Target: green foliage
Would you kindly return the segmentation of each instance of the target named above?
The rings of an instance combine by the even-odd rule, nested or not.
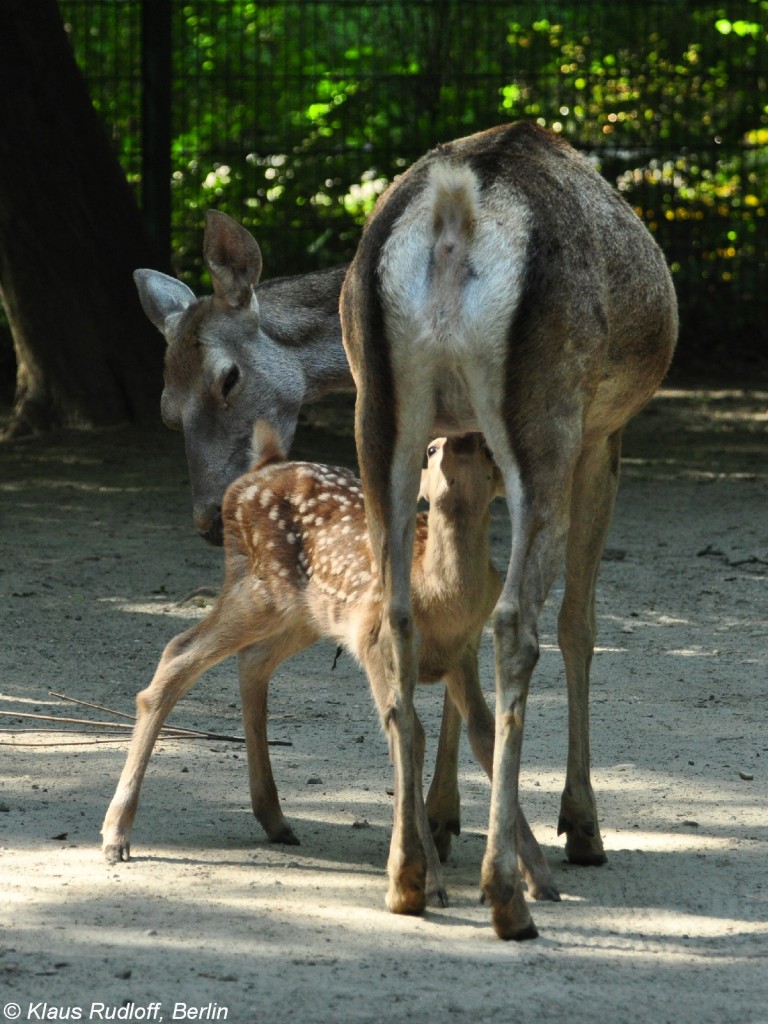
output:
[[[199,285],[202,213],[211,206],[226,210],[253,230],[263,245],[268,273],[291,272],[348,258],[373,203],[392,176],[433,145],[509,119],[534,119],[562,133],[588,153],[655,232],[672,265],[689,331],[707,330],[714,341],[766,322],[764,288],[759,287],[768,254],[766,211],[768,204],[768,1],[694,3],[683,0],[590,0],[543,4],[529,0],[513,4],[496,0],[179,0],[174,3],[174,128],[171,142],[174,246],[182,276]],[[75,49],[128,174],[140,194],[139,4],[132,0],[60,0]]]

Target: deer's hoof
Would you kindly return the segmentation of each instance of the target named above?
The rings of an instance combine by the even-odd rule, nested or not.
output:
[[[566,832],[566,855],[569,862],[579,866],[601,866],[607,862],[607,857],[604,851],[598,827],[596,821],[587,821],[579,824],[569,820],[561,815],[558,822],[558,836]]]
[[[497,937],[505,941],[524,941],[537,938],[539,933],[527,909],[525,916],[527,920],[521,920],[517,902],[514,898],[508,903],[493,907],[492,916],[493,927]]]
[[[301,846],[300,840],[289,825],[286,825],[274,833],[269,835],[269,839],[271,843],[292,846]]]
[[[105,843],[102,848],[103,856],[107,863],[111,865],[130,860],[130,843],[126,840],[113,843]]]
[[[423,867],[414,866],[400,871],[397,880],[391,880],[386,899],[386,905],[390,912],[397,914],[412,915],[422,915],[426,906],[425,873]]]

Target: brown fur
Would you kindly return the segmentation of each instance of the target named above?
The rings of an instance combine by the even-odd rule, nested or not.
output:
[[[461,139],[433,150],[397,179],[374,208],[341,292],[343,340],[357,388],[356,435],[372,548],[384,585],[384,626],[392,704],[400,710],[392,736],[403,766],[390,864],[390,885],[397,890],[399,874],[422,860],[415,834],[418,807],[413,798],[412,705],[418,625],[409,585],[414,532],[413,508],[422,446],[432,434],[483,431],[504,475],[513,531],[506,581],[494,616],[497,674],[497,738],[488,841],[481,883],[501,938],[530,938],[536,934],[515,870],[519,771],[525,703],[538,652],[537,620],[554,577],[565,566],[566,587],[558,625],[569,693],[568,765],[559,821],[571,862],[597,864],[605,860],[591,784],[587,704],[590,666],[595,636],[594,589],[615,495],[622,428],[655,392],[669,364],[678,331],[673,285],[658,246],[633,212],[586,160],[558,136],[530,124],[511,124]]]

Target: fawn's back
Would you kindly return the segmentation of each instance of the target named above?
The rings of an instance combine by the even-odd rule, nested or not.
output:
[[[226,588],[247,587],[251,600],[277,621],[303,620],[319,635],[333,637],[359,658],[363,649],[377,640],[382,612],[382,590],[368,535],[360,481],[348,469],[303,462],[273,462],[260,466],[231,485],[224,500],[223,514],[227,569]],[[487,519],[474,525],[481,534],[479,550],[476,537],[466,537],[467,519],[460,521],[461,539],[437,507],[417,516],[413,574],[416,623],[423,641],[423,681],[440,679],[461,647],[480,630],[498,593],[498,580],[487,555]],[[449,556],[448,547],[462,547],[475,572],[431,575],[426,564],[430,533],[440,538],[441,556]],[[445,612],[459,608],[459,616]]]

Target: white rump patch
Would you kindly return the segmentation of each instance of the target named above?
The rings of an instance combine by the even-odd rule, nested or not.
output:
[[[383,249],[379,265],[387,328],[392,344],[394,371],[398,378],[422,381],[422,389],[412,402],[434,403],[437,418],[454,429],[477,429],[475,399],[467,380],[474,366],[485,381],[498,381],[499,390],[490,400],[501,405],[508,332],[518,306],[527,265],[531,217],[525,198],[496,183],[481,191],[477,177],[468,165],[447,160],[435,163],[427,183],[398,220]]]

